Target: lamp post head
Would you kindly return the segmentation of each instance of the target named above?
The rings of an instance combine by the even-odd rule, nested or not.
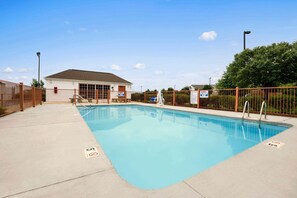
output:
[[[252,32],[250,31],[244,31],[244,34],[250,34]]]
[[[39,58],[40,56],[40,52],[38,52],[36,53]]]

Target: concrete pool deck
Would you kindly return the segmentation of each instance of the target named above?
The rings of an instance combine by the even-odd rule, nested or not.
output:
[[[145,190],[139,189],[129,184],[118,175],[107,157],[75,107],[70,104],[47,104],[28,109],[23,112],[19,112],[0,118],[0,154],[1,158],[0,169],[0,197],[199,197],[237,197],[297,197],[297,118],[268,116],[268,121],[294,125],[287,130],[203,172],[181,182],[160,190]],[[190,108],[165,106],[167,108],[225,116],[241,118],[241,113]],[[100,153],[99,157],[86,159],[84,155],[84,149],[95,145]],[[278,149],[265,145],[270,140],[278,140],[286,144]],[[252,119],[258,119],[259,115],[251,114]]]

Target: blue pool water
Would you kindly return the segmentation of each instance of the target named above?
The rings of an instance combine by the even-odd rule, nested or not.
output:
[[[258,123],[244,121],[244,123],[239,119],[234,119],[222,117],[178,111],[134,105],[125,105],[123,106],[100,106],[90,109],[79,109],[81,114],[112,163],[119,175],[128,182],[133,185],[143,189],[157,189],[168,186],[188,178],[237,154],[287,129],[287,127],[278,125],[266,124],[262,123],[261,128],[258,127]]]

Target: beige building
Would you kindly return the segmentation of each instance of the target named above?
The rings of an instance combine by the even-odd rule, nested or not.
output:
[[[111,73],[91,71],[79,70],[74,69],[70,69],[45,77],[46,83],[46,101],[52,102],[56,102],[69,101],[69,98],[72,98],[74,93],[73,90],[76,89],[77,91],[76,93],[80,95],[86,99],[95,99],[96,95],[96,90],[98,90],[98,97],[100,102],[106,102],[108,97],[108,93],[110,90],[110,100],[116,99],[120,97],[126,97],[127,99],[131,99],[131,93],[132,83],[122,78]]]

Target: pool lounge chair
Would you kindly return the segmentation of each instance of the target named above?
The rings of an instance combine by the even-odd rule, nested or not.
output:
[[[157,97],[151,97],[149,101],[149,102],[154,103],[158,102],[157,101]]]

